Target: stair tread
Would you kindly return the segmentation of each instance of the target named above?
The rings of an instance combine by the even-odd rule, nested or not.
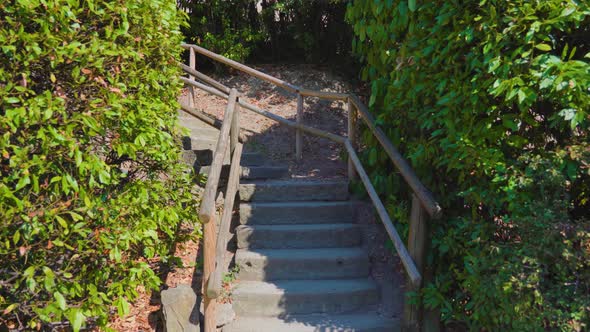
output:
[[[400,323],[398,319],[384,317],[375,312],[364,312],[362,313],[334,314],[285,315],[285,317],[239,317],[233,322],[223,328],[223,332],[316,332],[320,331],[341,332],[386,332],[400,331]]]
[[[323,260],[327,258],[337,259],[347,257],[367,257],[366,251],[360,247],[344,247],[340,248],[322,248],[300,249],[302,248],[294,249],[238,249],[236,252],[236,259],[247,258],[270,258],[296,260],[304,259],[315,260]]]
[[[324,223],[320,224],[267,224],[245,225],[241,225],[237,227],[244,229],[249,228],[256,230],[273,231],[310,231],[310,232],[326,230],[336,230],[356,228],[360,227],[358,224],[350,223]]]
[[[320,294],[341,293],[348,293],[376,289],[377,285],[373,280],[366,278],[361,279],[331,279],[315,280],[311,281],[306,279],[298,280],[255,281],[239,281],[233,291],[234,296],[238,296],[242,294],[262,294],[285,295],[311,295],[316,296]]]

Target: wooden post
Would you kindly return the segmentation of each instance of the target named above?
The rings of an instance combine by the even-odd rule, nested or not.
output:
[[[216,252],[217,232],[216,214],[214,212],[212,219],[208,223],[204,224],[204,262],[203,271],[202,290],[204,306],[204,332],[216,332],[216,306],[217,302],[215,298],[209,298],[206,293],[208,283],[215,269],[215,256]]]
[[[348,138],[355,150],[357,146],[356,143],[356,135],[357,137],[356,129],[357,111],[354,105],[350,99],[347,99],[348,119]],[[349,156],[348,161],[348,174],[349,180],[353,180],[357,178],[357,174],[356,174],[354,165],[352,160]]]
[[[424,276],[426,253],[429,246],[428,241],[428,216],[420,201],[416,195],[412,193],[412,200],[410,222],[408,240],[408,250],[420,274]],[[420,303],[416,304],[410,304],[406,302],[405,307],[403,327],[405,331],[420,331],[422,323],[423,315],[422,305]],[[408,283],[407,292],[419,292],[423,284],[416,284]]]
[[[230,156],[233,156],[233,153],[235,149],[238,144],[240,128],[239,121],[239,113],[240,107],[238,103],[237,102],[238,99],[236,99],[236,104],[233,116],[230,132]],[[233,159],[231,162],[233,163]]]
[[[297,95],[297,109],[296,122],[298,125],[302,124],[303,112],[303,98],[300,92],[298,90]],[[302,132],[300,129],[296,129],[296,157],[297,161],[302,159]]]
[[[196,70],[196,60],[195,51],[192,47],[190,48],[189,49],[189,65],[191,69]],[[195,103],[195,94],[194,87],[189,85],[189,105],[191,108],[194,107]],[[189,79],[194,80],[194,76],[190,75],[189,74]]]

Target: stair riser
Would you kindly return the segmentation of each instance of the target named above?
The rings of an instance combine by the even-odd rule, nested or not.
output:
[[[300,204],[294,203],[273,203],[269,204],[261,203],[244,203],[240,205],[240,223],[245,225],[268,224],[307,224],[330,223],[335,223],[351,221],[354,215],[352,204],[345,202],[331,202],[327,203],[323,202],[307,202]]]
[[[285,177],[288,173],[288,169],[283,167],[276,167],[254,166],[241,166],[241,179],[275,179]],[[222,168],[221,177],[229,177],[229,165]],[[205,175],[209,174],[210,166],[204,166],[200,168],[199,173]]]
[[[242,249],[249,248],[264,248],[275,249],[298,248],[322,248],[345,247],[353,247],[361,244],[361,236],[359,228],[355,226],[331,229],[328,228],[320,230],[309,231],[304,228],[301,230],[282,230],[274,228],[268,229],[263,229],[246,226],[241,226],[236,229],[238,248]]]
[[[328,292],[312,294],[249,294],[233,294],[233,308],[238,316],[252,315],[270,317],[282,315],[321,313],[341,313],[356,310],[377,303],[379,299],[378,293],[376,289],[362,290],[339,293],[328,293]]]
[[[285,259],[260,257],[256,259],[244,258],[237,254],[236,257],[236,263],[240,268],[238,279],[250,281],[264,281],[294,279],[329,279],[350,278],[367,277],[369,270],[367,257],[354,257],[323,259]]]
[[[320,182],[312,184],[306,184],[294,182],[292,183],[277,183],[267,184],[263,183],[251,184],[241,184],[239,189],[240,197],[243,201],[316,201],[320,200],[331,201],[338,201],[347,200],[349,196],[348,187],[345,183],[324,183]]]
[[[183,149],[186,150],[209,150],[214,151],[216,147],[217,143],[217,141],[216,140],[206,139],[200,139],[192,137],[183,137],[182,139]]]

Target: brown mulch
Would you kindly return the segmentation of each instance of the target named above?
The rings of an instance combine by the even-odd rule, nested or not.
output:
[[[117,318],[110,322],[109,327],[117,331],[134,332],[159,331],[163,331],[163,325],[160,302],[160,292],[147,291],[144,289],[138,289],[139,297],[135,302],[131,304],[130,314],[122,318]],[[196,274],[195,266],[197,259],[199,244],[198,242],[191,240],[177,246],[175,253],[182,261],[182,267],[177,267],[169,271],[162,271],[164,281],[161,290],[171,287],[175,287],[180,284],[190,284],[198,288],[200,284],[200,275]]]

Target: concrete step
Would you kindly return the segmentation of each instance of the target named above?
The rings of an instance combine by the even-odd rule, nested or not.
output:
[[[213,155],[213,150],[182,150],[182,157],[184,162],[198,170],[198,169],[204,165],[210,165],[212,161]],[[226,153],[224,160],[224,164],[227,165],[229,164],[229,153]]]
[[[236,251],[235,261],[239,268],[238,279],[248,281],[265,281],[287,279],[327,279],[356,278],[367,277],[369,270],[368,254],[362,248],[326,248],[324,249],[262,249],[248,250],[240,249]]]
[[[278,166],[241,166],[241,179],[275,179],[284,177],[288,175],[289,171],[288,167]],[[229,165],[222,168],[221,177],[229,177]],[[199,174],[209,174],[210,166],[204,166],[199,169]]]
[[[240,223],[257,225],[262,224],[303,224],[352,222],[354,215],[353,203],[347,201],[326,202],[318,201],[303,201],[301,202],[262,202],[240,203]]]
[[[255,281],[240,281],[232,291],[233,307],[238,316],[244,316],[249,315],[270,317],[284,315],[319,313],[340,313],[354,311],[371,304],[377,304],[379,296],[376,283],[368,279],[346,279],[342,280],[296,280],[276,281],[272,283]]]
[[[182,138],[183,150],[209,150],[214,151],[217,144],[217,140],[211,139],[203,139],[195,137],[191,137],[186,136]]]
[[[359,226],[355,224],[288,224],[286,225],[241,225],[236,228],[236,233],[238,248],[242,249],[249,248],[269,248],[273,249],[296,248],[321,248],[344,247],[353,247],[361,244],[361,234]]]
[[[265,160],[264,156],[260,153],[256,152],[243,152],[241,158],[241,165],[246,166],[259,166],[264,164]]]
[[[351,313],[340,315],[289,315],[283,318],[269,317],[240,317],[228,325],[223,327],[222,332],[397,332],[401,331],[401,326],[399,320],[382,317],[376,313],[370,312],[366,313]]]
[[[274,180],[270,181],[256,181],[240,184],[239,193],[242,201],[332,201],[340,201],[349,199],[348,184],[346,181],[312,181],[290,180]]]

